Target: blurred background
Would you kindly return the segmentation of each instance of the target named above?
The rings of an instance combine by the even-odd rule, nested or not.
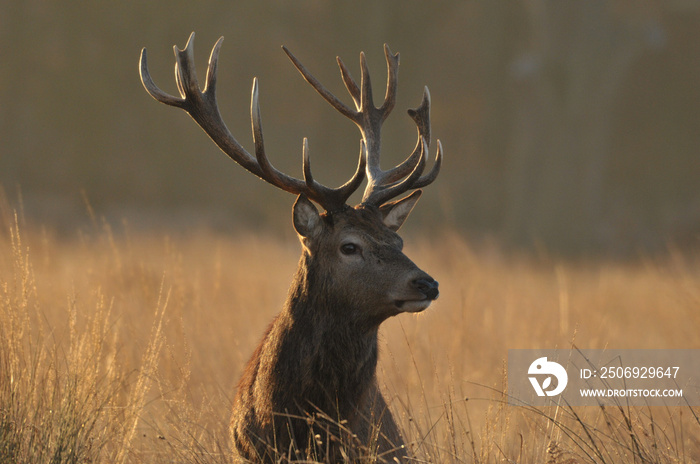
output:
[[[258,76],[267,152],[275,167],[300,177],[302,137],[308,137],[315,177],[326,185],[339,185],[352,175],[359,148],[359,135],[354,125],[332,109],[304,82],[279,47],[288,46],[315,76],[344,101],[350,101],[340,79],[334,57],[341,56],[355,76],[359,76],[358,52],[365,50],[379,101],[386,76],[382,43],[401,53],[398,104],[383,130],[383,167],[393,166],[409,154],[415,143],[415,128],[404,110],[419,105],[424,84],[432,90],[432,132],[445,146],[444,172],[427,190],[408,227],[427,231],[451,226],[476,240],[494,238],[506,246],[570,253],[610,253],[618,255],[664,250],[667,246],[698,247],[700,238],[700,3],[694,0],[636,1],[457,1],[427,2],[414,0],[334,2],[316,0],[239,2],[4,0],[0,2],[1,65],[0,70],[0,184],[12,204],[21,204],[24,215],[58,231],[75,231],[75,224],[87,220],[86,201],[99,214],[111,218],[127,217],[135,227],[205,225],[225,229],[256,227],[288,230],[292,197],[258,180],[224,156],[184,112],[159,104],[145,93],[137,73],[140,48],[147,47],[151,74],[160,88],[175,94],[173,44],[183,48],[190,32],[196,31],[195,55],[202,80],[211,48],[220,35],[226,36],[219,61],[218,96],[222,115],[239,142],[252,151],[249,111],[252,78]]]

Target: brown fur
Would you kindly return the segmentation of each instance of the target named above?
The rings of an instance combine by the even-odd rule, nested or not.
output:
[[[400,432],[377,385],[376,374],[378,329],[381,321],[402,311],[395,303],[400,298],[424,298],[412,283],[418,279],[432,279],[417,267],[401,252],[402,239],[382,222],[382,214],[374,207],[360,207],[337,213],[320,215],[317,225],[306,229],[297,225],[304,248],[297,272],[282,312],[275,318],[250,360],[240,381],[234,404],[231,432],[235,447],[243,458],[256,462],[273,462],[286,455],[293,459],[312,459],[336,462],[346,455],[351,459],[371,450],[388,461],[406,456]],[[345,256],[340,249],[341,245],[350,241],[362,248],[358,255]],[[295,204],[295,225],[302,215]]]

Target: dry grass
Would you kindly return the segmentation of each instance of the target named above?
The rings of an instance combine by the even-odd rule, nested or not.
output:
[[[263,331],[284,300],[300,251],[295,241],[242,233],[230,238],[204,229],[177,236],[132,231],[120,225],[118,234],[100,220],[68,240],[20,222],[5,207],[0,234],[0,462],[87,463],[231,462],[227,425],[234,384]],[[441,282],[442,297],[429,311],[417,316],[403,315],[387,322],[382,330],[380,375],[418,462],[621,463],[653,462],[672,463],[700,461],[700,425],[691,409],[521,408],[505,405],[505,363],[508,348],[568,348],[572,343],[587,348],[700,348],[700,261],[672,252],[664,259],[640,260],[634,264],[593,262],[573,264],[546,258],[536,260],[503,255],[496,247],[480,246],[478,253],[458,234],[447,232],[435,237],[408,237],[407,254]]]

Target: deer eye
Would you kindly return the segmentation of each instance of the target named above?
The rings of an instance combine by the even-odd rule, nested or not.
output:
[[[360,248],[359,246],[353,243],[346,243],[342,245],[341,245],[340,249],[342,254],[347,255],[351,255],[355,254],[359,252]]]

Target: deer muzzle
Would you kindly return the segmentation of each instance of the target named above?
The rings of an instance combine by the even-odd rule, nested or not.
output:
[[[420,312],[428,308],[433,301],[438,298],[439,294],[438,286],[438,282],[426,274],[411,281],[410,285],[412,296],[405,299],[398,299],[394,301],[395,306],[402,312]]]
[[[438,298],[439,294],[439,283],[435,280],[430,277],[417,279],[412,282],[413,287],[425,296],[429,300],[434,300]]]

